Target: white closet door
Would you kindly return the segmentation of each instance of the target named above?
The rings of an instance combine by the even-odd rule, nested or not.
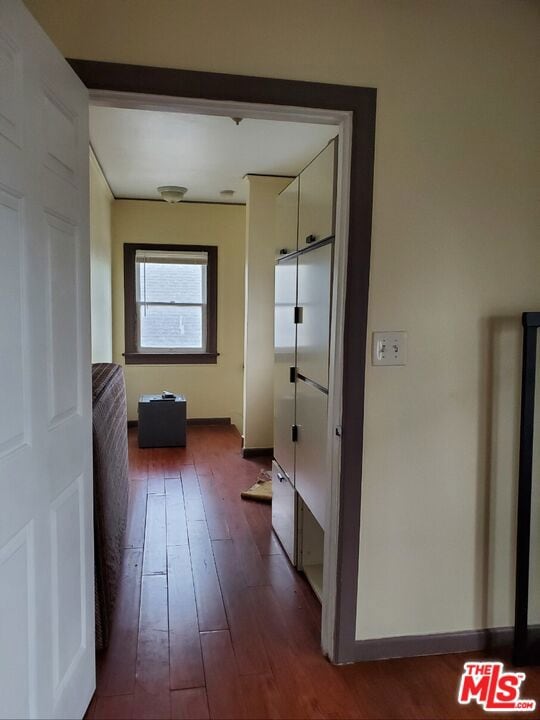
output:
[[[278,254],[282,249],[288,252],[292,252],[297,249],[298,239],[298,214],[299,192],[299,178],[297,177],[278,195],[276,209],[276,249]]]
[[[274,372],[274,457],[291,482],[294,483],[295,445],[292,440],[292,427],[295,422],[295,383],[291,381],[290,369],[295,366],[296,348],[296,326],[294,322],[294,309],[296,304],[297,260],[294,258],[280,261],[276,264],[275,277]]]
[[[298,305],[301,309],[302,317],[297,327],[297,362],[298,372],[328,390],[329,350],[331,311],[331,292],[333,244],[329,243],[298,255]]]
[[[302,499],[306,503],[322,529],[325,530],[326,519],[325,514],[327,488],[329,481],[329,474],[327,466],[327,415],[328,399],[326,394],[306,382],[299,380],[297,386],[296,423],[298,427],[298,439],[296,446],[295,487]]]
[[[300,174],[299,215],[298,246],[300,250],[308,244],[324,239],[334,234],[335,220],[335,190],[336,156],[337,140],[333,140]]]
[[[19,0],[2,0],[0,7],[0,299],[0,494],[0,716],[4,718],[81,718],[95,688],[91,430],[88,197],[88,102],[86,89]]]

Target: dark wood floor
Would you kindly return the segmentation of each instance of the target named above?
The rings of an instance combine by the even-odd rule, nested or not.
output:
[[[455,655],[366,663],[336,668],[323,658],[319,650],[320,606],[302,577],[293,571],[271,531],[270,506],[240,500],[240,490],[249,486],[269,461],[243,460],[240,455],[240,438],[233,426],[189,427],[187,449],[138,450],[135,434],[130,430],[130,505],[123,560],[123,574],[110,647],[98,661],[97,691],[86,716],[94,720],[120,718],[191,718],[469,718],[486,716],[479,706],[460,707],[455,700],[463,662],[472,656]],[[522,696],[540,698],[540,671],[529,671]]]

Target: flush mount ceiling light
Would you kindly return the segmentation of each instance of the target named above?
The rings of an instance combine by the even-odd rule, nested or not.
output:
[[[225,198],[229,198],[233,196],[235,192],[234,190],[230,189],[225,189],[221,191],[220,190],[220,195]]]
[[[158,191],[161,195],[164,200],[169,203],[177,203],[182,201],[184,196],[187,191],[187,188],[179,186],[162,186],[157,188]]]

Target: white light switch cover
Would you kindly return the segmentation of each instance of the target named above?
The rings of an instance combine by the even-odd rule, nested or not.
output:
[[[388,331],[384,332],[374,332],[372,343],[372,364],[389,366],[392,365],[406,365],[407,361],[407,333],[402,331]]]

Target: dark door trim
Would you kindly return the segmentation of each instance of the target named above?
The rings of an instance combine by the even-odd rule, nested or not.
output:
[[[517,524],[516,568],[515,613],[513,660],[516,665],[540,665],[540,647],[538,626],[529,623],[530,559],[531,525],[533,506],[533,472],[535,421],[535,390],[537,382],[537,355],[538,333],[540,329],[540,312],[526,312],[522,314],[523,336],[521,410],[518,495]]]
[[[71,65],[88,89],[199,99],[266,104],[352,112],[352,138],[349,233],[344,334],[340,509],[334,662],[354,661],[357,594],[363,443],[365,367],[372,210],[376,100],[376,89],[368,88],[141,66],[69,59]]]

